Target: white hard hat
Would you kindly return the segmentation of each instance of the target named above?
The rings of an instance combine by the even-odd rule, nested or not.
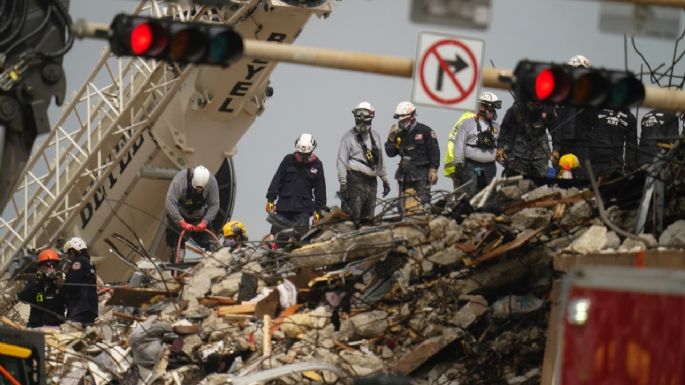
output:
[[[298,138],[295,142],[295,147],[298,152],[306,154],[313,152],[317,145],[316,141],[311,134],[303,133]]]
[[[62,249],[64,253],[67,253],[69,249],[74,249],[75,251],[79,251],[87,249],[87,246],[85,242],[81,238],[77,237],[73,237],[73,238],[68,239],[64,244]]]
[[[593,65],[592,64],[589,59],[582,55],[575,55],[568,60],[568,65],[575,67],[582,67],[589,68]]]
[[[491,106],[496,109],[500,109],[501,107],[501,100],[494,93],[485,91],[486,92],[482,92],[478,99],[480,103]]]
[[[362,119],[366,121],[370,121],[374,118],[375,114],[375,110],[373,106],[368,102],[365,101],[360,103],[353,108],[352,113],[354,114],[355,118]]]
[[[192,178],[191,183],[194,189],[204,189],[208,185],[211,175],[208,169],[204,166],[201,165],[194,168],[192,172]]]
[[[402,120],[407,117],[411,116],[415,114],[416,108],[413,103],[407,101],[403,101],[398,104],[395,110],[394,118]]]

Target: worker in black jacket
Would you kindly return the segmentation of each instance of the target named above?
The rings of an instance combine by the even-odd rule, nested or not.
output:
[[[627,109],[603,109],[598,112],[596,121],[590,134],[590,150],[589,157],[595,177],[608,178],[633,173],[637,167],[637,124],[635,116]]]
[[[64,289],[67,296],[67,318],[68,320],[86,325],[94,323],[98,315],[97,278],[95,267],[92,263],[87,248],[86,244],[81,238],[73,237],[65,242],[63,250],[69,257],[70,264],[64,284]]]
[[[679,135],[679,119],[677,114],[667,111],[654,109],[645,114],[641,121],[641,131],[639,145],[639,152],[638,161],[640,166],[651,163],[658,159],[658,155],[663,149],[658,145],[676,142]]]
[[[548,161],[553,157],[550,149],[547,132],[554,119],[554,110],[541,104],[533,102],[517,103],[508,109],[501,124],[498,140],[498,157],[504,167],[503,176],[525,175],[530,178],[543,178],[547,177]]]
[[[394,117],[399,122],[391,128],[384,146],[386,154],[390,157],[400,156],[400,162],[395,177],[399,184],[401,194],[405,193],[407,189],[414,189],[419,200],[423,205],[430,204],[430,189],[438,180],[437,171],[440,164],[440,150],[435,132],[430,127],[416,121],[416,108],[411,102],[405,101],[399,103],[396,108]]]
[[[271,181],[267,194],[266,212],[270,214],[275,212],[279,215],[292,222],[297,226],[309,226],[309,217],[314,216],[315,225],[320,219],[321,211],[326,205],[326,189],[323,165],[313,152],[316,146],[316,142],[311,134],[305,134],[299,136],[295,143],[295,152],[284,157]],[[272,234],[277,231],[272,226]]]
[[[66,298],[63,290],[59,287],[64,278],[62,272],[58,270],[60,258],[57,252],[52,249],[45,249],[38,254],[38,269],[34,279],[27,283],[26,287],[16,296],[19,300],[28,304],[31,306],[27,327],[58,326],[65,322]]]

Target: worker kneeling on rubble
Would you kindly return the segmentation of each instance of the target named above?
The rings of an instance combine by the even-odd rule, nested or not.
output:
[[[35,278],[28,282],[24,289],[16,297],[31,306],[27,327],[58,326],[64,322],[66,307],[66,297],[64,292],[61,287],[64,280],[64,274],[58,269],[60,260],[58,253],[52,249],[45,249],[38,254],[38,269],[35,275]]]
[[[496,121],[497,115],[497,110],[501,108],[501,102],[496,95],[490,92],[483,92],[479,98],[479,106],[476,116],[463,122],[458,132],[454,146],[454,154],[455,172],[459,173],[459,178],[464,184],[470,181],[463,190],[472,197],[494,178],[497,170],[495,161],[496,155],[497,139],[499,131],[499,126]]]
[[[265,210],[269,214],[275,213],[297,226],[304,227],[308,226],[310,217],[313,216],[315,225],[320,219],[321,211],[326,205],[326,191],[323,164],[313,152],[317,144],[312,135],[305,133],[299,136],[295,143],[295,152],[285,156],[281,162],[271,182],[266,195],[267,201]],[[278,232],[275,225],[271,227],[271,234]]]
[[[355,120],[355,126],[342,137],[339,148],[337,164],[338,176],[340,184],[340,193],[343,209],[349,212],[356,226],[359,227],[362,222],[370,223],[373,218],[376,201],[377,189],[377,177],[382,179],[383,187],[383,197],[387,196],[390,191],[390,186],[388,181],[381,151],[377,144],[381,143],[379,135],[371,129],[371,124],[375,114],[375,108],[368,102],[361,102],[352,110]]]
[[[85,325],[94,323],[98,315],[97,277],[95,266],[91,263],[91,259],[87,249],[87,245],[81,238],[73,237],[66,241],[63,247],[63,252],[67,254],[70,265],[64,283],[64,290],[67,297],[67,319]]]
[[[170,184],[166,197],[167,224],[166,231],[166,242],[172,251],[171,260],[182,259],[185,254],[185,237],[190,237],[201,247],[205,249],[209,248],[209,236],[206,231],[209,224],[216,216],[219,210],[219,190],[217,180],[206,167],[201,165],[196,167],[183,170],[177,173]],[[184,239],[181,239],[180,249],[177,256],[177,248],[181,231],[184,231]]]
[[[399,184],[401,194],[410,189],[414,190],[420,202],[424,205],[430,204],[430,192],[431,186],[437,183],[438,178],[437,173],[440,163],[440,150],[435,132],[428,126],[418,122],[416,118],[416,108],[411,102],[405,101],[398,104],[395,111],[394,118],[398,120],[397,125],[393,125],[388,135],[385,145],[386,154],[390,157],[400,156],[400,162],[395,176]]]

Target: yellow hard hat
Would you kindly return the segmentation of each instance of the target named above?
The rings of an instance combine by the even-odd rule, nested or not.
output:
[[[579,167],[580,166],[579,159],[573,154],[569,153],[569,154],[562,155],[559,161],[559,164],[561,168],[567,171],[575,169]]]
[[[222,230],[225,237],[240,237],[247,238],[247,234],[245,225],[239,221],[233,220],[228,222],[224,225]]]

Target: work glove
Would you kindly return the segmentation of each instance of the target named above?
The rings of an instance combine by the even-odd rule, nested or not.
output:
[[[430,170],[429,168],[428,179],[429,184],[434,185],[437,183],[438,179],[437,170],[431,168]]]
[[[383,179],[382,181],[383,185],[383,191],[382,196],[385,197],[389,194],[391,190],[390,185],[387,179]]]
[[[339,192],[340,196],[343,201],[347,201],[349,198],[349,194],[348,187],[346,183],[341,183],[340,185]]]
[[[553,150],[550,156],[552,163],[555,167],[558,166],[560,157],[560,153],[558,151],[554,150]]]
[[[45,272],[42,270],[37,270],[35,274],[35,279],[38,281],[43,281],[46,277]]]
[[[320,215],[319,211],[315,211],[313,214],[313,224],[316,225],[320,223],[321,217],[321,213]]]
[[[198,232],[203,232],[206,230],[208,223],[206,220],[202,220],[199,224],[195,226],[195,231]]]
[[[496,159],[499,163],[503,163],[506,159],[507,157],[504,148],[501,147],[496,149]]]
[[[186,222],[185,220],[180,220],[178,223],[179,226],[184,230],[188,232],[192,232],[195,231],[195,226]]]
[[[269,200],[266,204],[265,209],[266,213],[269,214],[273,213],[275,210],[275,206],[274,202],[270,201]]]
[[[65,277],[64,273],[60,272],[60,273],[56,275],[53,279],[53,284],[54,282],[55,287],[60,288],[62,287],[65,281]]]
[[[397,126],[395,125],[394,124],[391,128],[387,138],[387,141],[394,144],[396,143],[396,141],[398,134],[399,130]]]

